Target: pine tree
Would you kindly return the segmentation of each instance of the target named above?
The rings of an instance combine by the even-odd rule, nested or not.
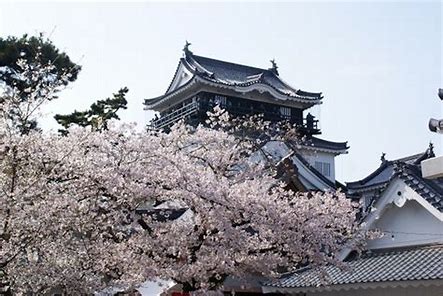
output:
[[[0,37],[0,106],[2,110],[8,105],[8,118],[22,134],[26,134],[31,130],[38,129],[37,121],[23,118],[21,110],[23,105],[27,105],[31,102],[41,103],[58,98],[57,93],[70,83],[76,80],[81,68],[80,66],[72,62],[67,54],[60,51],[51,41],[40,34],[38,37],[25,35],[19,38],[11,36],[4,39]]]
[[[70,73],[69,78],[66,83],[75,81],[82,67],[73,62],[65,52],[60,52],[58,48],[48,38],[44,38],[44,36],[41,32],[39,36],[29,36],[26,34],[19,38],[14,36],[10,36],[4,39],[0,37],[0,67],[4,67],[4,71],[0,71],[0,79],[10,85],[18,81],[15,78],[14,72],[18,72],[22,70],[17,64],[18,59],[26,59],[30,64],[37,63],[44,65],[50,64],[54,66],[53,70],[50,72],[59,78],[65,73]],[[7,67],[9,71],[6,70]]]
[[[99,100],[91,105],[89,110],[83,111],[74,111],[73,113],[66,115],[55,115],[54,117],[58,123],[64,127],[64,129],[59,129],[59,132],[65,135],[68,133],[67,129],[74,124],[84,127],[89,126],[94,130],[106,130],[108,127],[108,121],[111,119],[120,119],[117,113],[120,109],[127,109],[127,101],[125,97],[129,89],[126,87],[120,89],[117,93],[114,93],[112,98],[107,98],[103,100]]]

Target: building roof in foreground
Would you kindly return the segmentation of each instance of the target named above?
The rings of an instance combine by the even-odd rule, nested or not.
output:
[[[375,283],[399,281],[434,280],[443,280],[443,245],[435,245],[410,249],[396,249],[374,253],[374,252],[367,253],[358,258],[347,262],[349,267],[345,270],[335,266],[326,266],[322,272],[315,269],[302,269],[292,274],[278,280],[265,283],[264,286],[283,288],[311,288],[328,287],[342,285],[362,283]]]
[[[272,68],[266,69],[233,63],[206,57],[195,55],[185,46],[184,53],[184,57],[180,61],[175,74],[165,94],[155,98],[145,100],[145,104],[148,108],[152,108],[167,100],[175,94],[189,88],[196,83],[242,92],[248,92],[257,89],[261,87],[260,91],[267,90],[277,99],[285,101],[292,101],[304,104],[308,107],[320,103],[322,96],[321,92],[310,92],[294,88],[282,80],[279,75],[274,60]],[[175,88],[174,81],[180,78],[180,70],[184,67],[193,76],[185,83]]]
[[[391,161],[383,160],[379,168],[366,177],[358,181],[347,183],[348,192],[351,194],[359,193],[376,189],[384,189],[392,179],[397,178],[402,180],[415,191],[433,206],[441,212],[443,211],[443,178],[431,179],[423,178],[421,171],[421,161],[435,156],[432,150],[432,146],[423,153]]]

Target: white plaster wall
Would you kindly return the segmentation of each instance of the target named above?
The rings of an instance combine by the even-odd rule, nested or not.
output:
[[[421,162],[421,165],[423,177],[432,179],[436,178],[443,177],[443,156],[438,156],[440,157],[436,157],[428,159],[427,159]]]
[[[309,190],[329,190],[333,189],[324,182],[321,180],[316,176],[309,170],[305,169],[304,165],[297,159],[294,156],[293,160],[299,170],[299,178],[303,185]]]
[[[419,245],[431,243],[443,243],[443,222],[438,219],[428,211],[424,207],[414,200],[408,200],[401,208],[393,204],[388,204],[381,216],[375,223],[372,228],[383,230],[388,230],[395,233],[386,233],[384,237],[368,242],[368,249],[374,249],[407,246]]]
[[[180,65],[174,80],[171,85],[171,87],[168,92],[169,93],[183,85],[189,81],[192,77],[192,73],[184,67],[182,63],[180,63]]]
[[[301,155],[313,166],[315,167],[315,162],[317,161],[330,163],[331,167],[331,175],[329,176],[324,176],[326,177],[333,182],[335,182],[335,155],[331,153],[315,151],[307,150],[303,150],[299,152],[301,153]]]
[[[312,190],[320,189],[323,190],[331,189],[325,182],[320,179],[309,170],[306,169],[303,163],[299,161],[297,157],[293,156],[292,159],[294,163],[297,167],[299,171],[299,176],[300,180],[307,189]],[[291,154],[291,150],[285,143],[278,141],[270,141],[263,146],[262,149],[267,154],[276,162],[280,161],[283,158]],[[320,161],[327,162],[331,163],[331,175],[330,180],[335,182],[334,161],[334,156],[326,153],[321,153],[320,158],[316,158],[317,154],[311,152],[305,151],[300,151],[301,154],[305,153],[311,157],[312,161],[312,165],[314,165],[315,161]],[[251,156],[251,160],[258,162],[263,160],[263,156],[260,152],[256,152]],[[307,161],[310,162],[310,161],[307,157]]]

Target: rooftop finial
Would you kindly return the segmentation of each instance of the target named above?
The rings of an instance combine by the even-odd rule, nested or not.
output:
[[[428,126],[430,131],[439,133],[443,133],[443,119],[438,120],[438,119],[431,118],[429,121]],[[443,101],[443,89],[439,87],[438,92],[439,99]]]
[[[185,53],[185,54],[189,53],[193,53],[189,50],[189,46],[192,44],[186,40],[185,45],[183,49],[183,50]]]
[[[434,147],[434,146],[432,142],[431,143],[430,141],[428,150],[427,152],[429,157],[435,157],[434,150],[433,151]]]
[[[385,159],[386,153],[382,152],[381,158],[380,159],[382,163],[386,162],[386,157]]]
[[[272,68],[268,69],[274,73],[274,74],[279,75],[278,70],[277,71],[278,67],[274,57],[271,61],[270,59],[271,65],[272,63]]]

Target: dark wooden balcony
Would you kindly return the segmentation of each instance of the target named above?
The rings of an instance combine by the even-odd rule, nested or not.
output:
[[[258,114],[262,114],[264,120],[276,122],[281,121],[287,121],[298,126],[301,132],[305,134],[320,134],[320,130],[318,127],[318,121],[312,116],[305,118],[294,116],[286,116],[279,113],[278,109],[272,110],[251,105],[247,107],[245,106],[232,106],[229,102],[219,104],[221,108],[225,109],[232,116],[245,116]],[[159,130],[171,127],[175,123],[182,119],[194,119],[194,122],[198,123],[203,122],[206,118],[206,112],[210,111],[217,105],[213,102],[203,101],[192,101],[185,105],[166,114],[164,114],[159,118],[154,118],[148,126],[148,129],[153,130]]]
[[[149,126],[148,124],[148,129],[154,130],[158,130],[170,127],[171,126],[180,120],[188,118],[191,116],[199,113],[199,102],[192,102],[182,107],[162,116],[159,118],[155,118],[151,121]]]

